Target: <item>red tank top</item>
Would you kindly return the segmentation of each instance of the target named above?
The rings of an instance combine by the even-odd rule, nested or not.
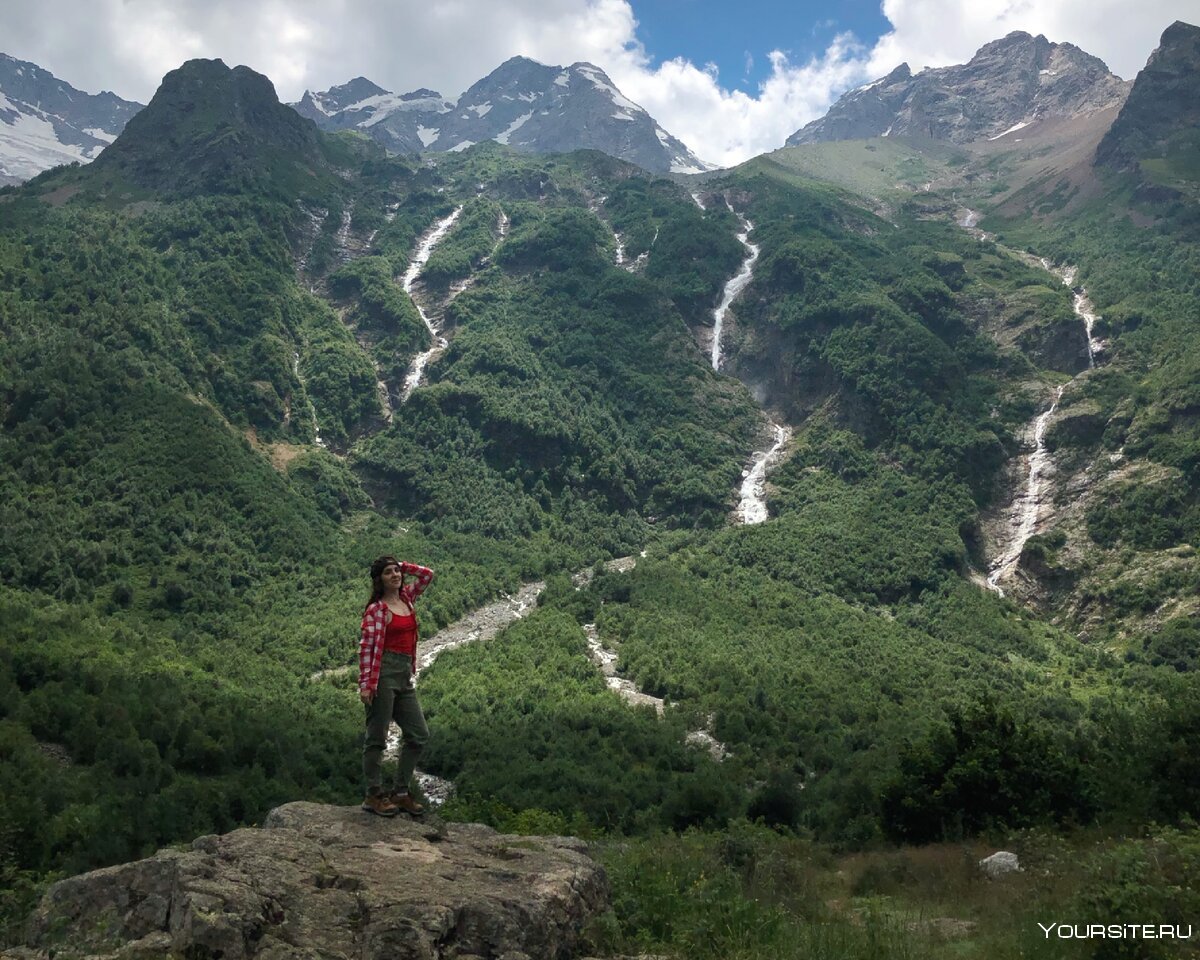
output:
[[[384,650],[388,652],[406,654],[411,657],[415,656],[418,627],[415,614],[401,615],[393,614],[386,627]]]

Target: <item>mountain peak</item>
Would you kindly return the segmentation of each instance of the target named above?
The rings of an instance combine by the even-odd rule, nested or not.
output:
[[[540,61],[524,55],[516,55],[503,62],[497,69],[501,69],[507,67],[517,67],[522,66],[544,68],[548,66]]]
[[[322,94],[308,94],[294,109],[326,130],[355,128],[377,140],[390,150],[400,153],[459,151],[489,140],[529,152],[556,153],[592,148],[657,172],[699,172],[709,168],[684,145],[665,131],[642,107],[625,97],[601,67],[582,60],[567,67],[544,64],[520,54],[505,61],[473,85],[454,103],[442,100],[437,92],[423,88],[400,97],[389,95],[357,101],[358,110],[333,95],[340,87]]]
[[[28,179],[52,167],[71,162],[90,162],[116,138],[131,117],[143,108],[141,104],[124,100],[107,91],[94,95],[79,90],[37,65],[0,52],[0,186]]]
[[[1113,167],[1137,168],[1140,160],[1155,157],[1164,169],[1175,171],[1181,179],[1189,179],[1194,155],[1193,135],[1200,122],[1200,27],[1177,20],[1164,31],[1159,44],[1135,79],[1127,101],[1096,150],[1096,162]]]
[[[1160,45],[1166,45],[1190,38],[1194,40],[1200,37],[1200,27],[1177,19],[1165,30],[1160,41]]]
[[[177,193],[216,192],[241,189],[246,181],[266,179],[299,166],[312,170],[324,166],[317,128],[280,103],[270,79],[245,66],[230,68],[219,59],[193,59],[167,74],[148,106],[130,121],[122,134],[94,165],[98,172],[116,172],[142,186]]]
[[[886,77],[844,94],[824,117],[809,124],[789,137],[786,145],[881,136],[915,136],[960,143],[1003,137],[1039,120],[1093,113],[1122,103],[1128,86],[1109,71],[1102,61],[1069,44],[1053,44],[1044,36],[1015,31],[981,46],[967,63],[923,70],[913,77],[904,64]]]

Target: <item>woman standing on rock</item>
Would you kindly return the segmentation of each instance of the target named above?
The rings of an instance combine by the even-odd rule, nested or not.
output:
[[[371,564],[372,592],[362,618],[359,658],[359,694],[366,708],[366,732],[363,751],[363,768],[368,790],[362,809],[383,816],[392,816],[401,811],[417,816],[425,810],[408,792],[419,754],[430,736],[414,687],[418,628],[413,603],[434,578],[433,570],[384,555]],[[394,719],[403,733],[395,788],[389,794],[382,789],[382,763],[389,725]],[[413,582],[405,583],[406,576],[414,577]]]

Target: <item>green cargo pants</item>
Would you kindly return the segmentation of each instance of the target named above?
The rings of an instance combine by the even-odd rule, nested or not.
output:
[[[382,793],[382,760],[390,723],[394,720],[401,729],[402,741],[395,789],[399,792],[407,792],[420,753],[429,739],[429,732],[412,681],[411,657],[403,654],[384,651],[378,686],[372,704],[365,704],[366,724],[363,753],[363,769],[370,796]]]

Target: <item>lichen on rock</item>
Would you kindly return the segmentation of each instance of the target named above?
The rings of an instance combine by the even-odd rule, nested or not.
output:
[[[609,906],[609,888],[603,868],[587,856],[585,843],[572,837],[508,837],[482,825],[377,818],[358,809],[297,802],[270,811],[262,826],[196,839],[188,850],[166,849],[145,860],[98,870],[55,883],[29,920],[26,946],[11,955],[26,958],[186,956],[190,958],[428,958],[517,955],[552,959],[569,955],[586,921]]]

